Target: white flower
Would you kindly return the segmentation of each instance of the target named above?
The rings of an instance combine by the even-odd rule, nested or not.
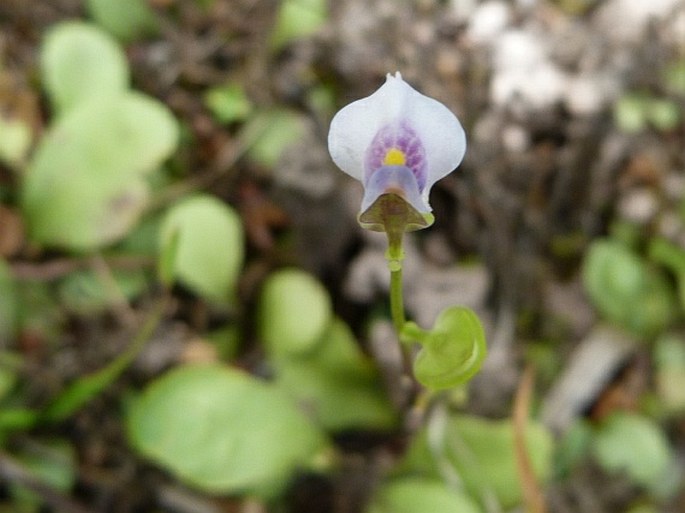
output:
[[[359,220],[366,228],[386,232],[388,209],[381,206],[381,200],[389,195],[401,198],[410,206],[405,217],[404,230],[412,230],[429,226],[432,222],[431,208],[428,201],[432,185],[457,167],[463,159],[466,147],[464,130],[455,115],[439,102],[418,92],[402,80],[399,71],[393,76],[388,74],[385,84],[370,96],[351,103],[338,112],[332,120],[328,139],[329,151],[333,160],[343,171],[362,182],[365,190]]]

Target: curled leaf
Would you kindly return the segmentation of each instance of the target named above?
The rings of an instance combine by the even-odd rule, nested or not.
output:
[[[487,351],[483,328],[476,314],[470,309],[463,307],[451,307],[442,311],[431,331],[423,331],[414,323],[407,323],[402,332],[403,341],[415,340],[423,345],[414,363],[414,372],[418,381],[428,388],[436,390],[450,388],[466,382],[477,373],[481,366]]]

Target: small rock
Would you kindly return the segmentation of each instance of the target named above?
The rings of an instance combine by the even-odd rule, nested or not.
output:
[[[662,189],[665,195],[671,200],[675,202],[681,201],[685,195],[685,169],[681,169],[679,170],[674,170],[666,175],[662,182]]]
[[[661,215],[658,221],[657,230],[658,234],[670,240],[678,240],[681,235],[685,232],[685,227],[680,217],[676,212],[668,211]]]
[[[503,128],[501,136],[504,147],[511,153],[521,153],[528,149],[530,145],[530,137],[525,128],[517,124],[510,124]]]
[[[421,269],[417,280],[410,283],[405,297],[407,307],[418,324],[425,327],[431,326],[441,311],[448,307],[457,305],[471,308],[477,311],[484,310],[486,296],[490,286],[490,279],[486,268],[482,265],[452,266],[445,268],[426,264]]]
[[[627,221],[643,225],[649,223],[654,217],[658,211],[659,207],[658,200],[655,193],[651,189],[645,188],[636,188],[620,198],[617,209],[620,217]]]
[[[506,27],[509,23],[511,19],[511,9],[509,5],[502,1],[496,0],[491,0],[480,4],[471,17],[469,24],[467,35],[475,44],[483,44],[488,45],[494,42],[499,35]]]
[[[588,302],[584,287],[580,279],[565,283],[553,281],[546,282],[543,292],[544,298],[543,302],[546,313],[545,317],[553,319],[559,319],[566,323],[574,336],[579,337],[588,332],[596,318],[595,312]]]
[[[541,417],[544,424],[558,432],[563,432],[582,411],[595,400],[602,389],[636,349],[637,342],[620,331],[607,327],[599,327],[592,331],[576,348],[567,366],[543,401]]]
[[[570,112],[579,116],[591,115],[602,109],[607,102],[610,89],[608,84],[597,76],[586,74],[570,78],[565,89],[565,103]]]
[[[604,34],[615,43],[630,43],[637,44],[641,42],[650,24],[655,21],[662,21],[673,15],[680,0],[654,0],[646,1],[624,0],[609,0],[601,5],[597,11],[595,21],[599,32]]]

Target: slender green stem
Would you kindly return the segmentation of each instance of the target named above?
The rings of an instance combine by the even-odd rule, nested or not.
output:
[[[391,314],[394,326],[398,336],[401,332],[406,322],[404,311],[402,287],[402,268],[400,267],[395,270],[391,270],[390,299]]]
[[[386,255],[391,276],[390,289],[390,300],[391,314],[394,326],[398,336],[399,337],[406,321],[404,311],[402,280],[402,262],[404,255],[402,248],[402,240],[403,230],[396,227],[389,223],[386,227],[386,233],[388,237],[388,249]]]

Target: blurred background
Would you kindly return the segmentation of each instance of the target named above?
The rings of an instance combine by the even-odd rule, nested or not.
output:
[[[685,3],[679,0],[119,0],[0,0],[0,511],[380,513],[546,511],[562,513],[685,512]],[[376,90],[395,70],[417,90],[442,102],[459,117],[469,141],[465,161],[431,191],[436,224],[405,239],[405,298],[408,317],[428,328],[445,306],[464,305],[476,310],[485,327],[489,353],[482,370],[470,384],[434,398],[418,417],[389,322],[384,234],[365,232],[356,224],[362,186],[334,167],[326,148],[328,125],[337,109]],[[202,363],[217,372],[199,375],[183,372]]]

